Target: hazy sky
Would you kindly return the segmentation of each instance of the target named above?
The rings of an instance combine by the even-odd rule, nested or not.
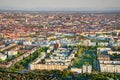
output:
[[[113,8],[120,8],[120,0],[0,0],[0,9],[8,8],[11,9],[34,9],[34,8],[38,9],[36,8],[41,9],[45,9],[50,8],[48,9],[66,8],[64,9],[68,8],[70,9],[73,8],[86,8],[99,9],[103,9],[110,8],[108,9]]]

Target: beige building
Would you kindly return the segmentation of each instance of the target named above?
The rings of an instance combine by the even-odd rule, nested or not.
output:
[[[100,72],[104,72],[113,73],[120,73],[120,61],[101,61],[103,60],[99,61],[100,65]]]
[[[30,64],[30,70],[38,70],[36,69],[43,70],[61,70],[62,71],[68,68],[68,66],[66,65],[60,65],[48,64]]]
[[[53,54],[55,54],[55,56],[51,55],[51,56],[48,57],[50,58],[45,58],[45,55],[41,55],[35,60],[30,64],[30,70],[37,70],[35,69],[44,70],[61,70],[62,71],[68,68],[69,66],[70,64],[71,66],[71,60],[75,57],[75,53],[76,54],[78,49],[76,48],[73,50],[69,56],[67,55],[69,52],[69,50],[65,48],[60,48],[56,50]],[[42,59],[44,59],[44,63],[43,64]]]
[[[0,58],[1,60],[5,60],[7,57],[8,56],[1,53],[0,54]]]
[[[119,55],[120,53],[120,51],[108,51],[108,54],[112,55],[115,54]]]
[[[92,71],[92,66],[90,65],[83,65],[82,68],[71,68],[71,72],[80,73],[91,73]]]
[[[91,73],[92,71],[92,66],[90,65],[83,65],[82,69],[82,73]]]
[[[0,68],[7,68],[11,66],[13,64],[10,62],[6,63],[2,64],[4,63],[0,63]]]
[[[104,55],[102,54],[98,56],[98,60],[104,60],[109,61],[110,59],[109,55]]]
[[[7,55],[10,57],[14,55],[17,55],[18,51],[14,50],[9,50],[11,51],[7,51]]]
[[[82,73],[82,69],[80,68],[71,68],[71,72],[76,72],[74,73],[78,72],[76,73]]]
[[[3,48],[1,48],[1,51],[3,51],[12,47],[18,45],[13,43]]]

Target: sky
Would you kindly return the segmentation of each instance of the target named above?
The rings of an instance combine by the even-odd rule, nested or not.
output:
[[[120,9],[120,0],[0,0],[0,9],[79,9],[77,8],[82,9],[99,9],[97,10],[102,9],[110,9],[115,8]]]

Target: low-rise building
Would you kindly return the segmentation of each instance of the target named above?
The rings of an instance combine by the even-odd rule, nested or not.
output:
[[[3,44],[2,42],[0,45],[0,48],[4,48],[5,46],[4,42]]]
[[[97,54],[103,52],[111,51],[111,48],[97,48]]]
[[[92,71],[92,66],[90,65],[83,65],[82,68],[82,73],[91,73]]]
[[[37,58],[37,60],[33,61],[30,65],[30,69],[33,70],[39,69],[42,70],[46,69],[49,70],[64,70],[68,68],[71,63],[72,59],[74,58],[77,51],[75,50],[79,50],[75,48],[75,49],[70,53],[69,49],[65,48],[59,48],[53,52],[51,56],[50,54],[50,56],[46,58],[44,57],[45,58],[43,63],[41,60],[41,57],[45,56],[43,55],[41,55],[41,56]]]
[[[9,57],[10,57],[14,55],[17,55],[18,53],[18,51],[14,50],[11,50],[7,51],[8,58]]]
[[[5,60],[7,57],[8,56],[1,53],[0,54],[0,58],[1,60]]]
[[[82,69],[80,68],[71,68],[71,72],[80,73],[82,73]]]
[[[32,42],[30,41],[25,41],[24,40],[23,45],[32,45]]]
[[[109,55],[104,55],[102,54],[98,56],[98,60],[104,60],[109,61],[110,59]]]
[[[109,43],[107,42],[98,42],[98,46],[108,46]]]
[[[114,73],[120,73],[120,61],[105,61],[101,60],[99,61],[100,67],[100,72]]]
[[[67,69],[69,67],[65,65],[61,65],[49,64],[30,64],[30,70],[34,70],[38,69],[41,70],[62,70],[60,71]]]
[[[115,54],[119,55],[120,53],[120,51],[108,51],[108,54],[111,55]]]
[[[12,47],[18,45],[14,43],[13,43],[11,44],[10,44],[7,46],[3,48],[1,48],[1,51],[3,51]]]

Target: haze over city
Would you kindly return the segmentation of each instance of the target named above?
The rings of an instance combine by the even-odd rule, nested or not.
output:
[[[2,10],[6,9],[4,10],[80,10],[78,9],[85,10],[120,10],[120,0],[1,0],[0,3],[0,9]]]

